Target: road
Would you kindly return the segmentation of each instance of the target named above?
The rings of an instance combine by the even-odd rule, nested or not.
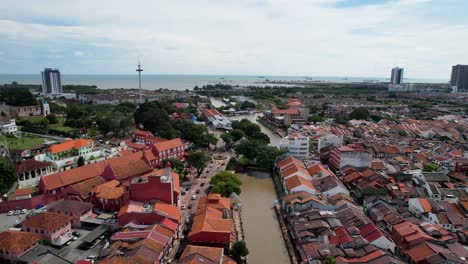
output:
[[[184,229],[191,230],[191,225],[193,220],[193,216],[197,209],[199,200],[202,197],[206,197],[207,195],[210,184],[209,183],[212,177],[225,169],[231,155],[230,153],[222,152],[213,152],[213,156],[222,156],[227,158],[223,160],[218,160],[212,159],[211,163],[207,167],[203,172],[200,178],[196,177],[196,173],[189,174],[189,182],[185,182],[181,183],[180,190],[181,194],[180,199],[180,207],[185,206],[185,209],[181,209],[181,226],[179,236],[182,240]],[[180,241],[180,239],[169,256],[169,259],[173,259],[178,250]],[[195,199],[192,200],[193,195]]]

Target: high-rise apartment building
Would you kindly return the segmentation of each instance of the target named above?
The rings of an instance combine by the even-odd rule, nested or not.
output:
[[[458,65],[452,66],[452,72],[451,77],[450,84],[453,88],[453,86],[457,87],[458,92],[459,91],[468,91],[468,65]]]
[[[403,76],[404,70],[403,68],[396,67],[392,69],[391,74],[391,84],[393,85],[397,85],[402,84],[403,80]]]
[[[42,92],[48,94],[59,94],[63,92],[62,88],[60,71],[57,69],[46,68],[41,72],[42,78]]]

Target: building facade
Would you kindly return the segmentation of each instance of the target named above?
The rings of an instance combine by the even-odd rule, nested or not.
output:
[[[16,119],[0,119],[0,134],[7,135],[16,134],[18,130],[17,131],[17,126],[15,120]]]
[[[289,155],[290,155],[299,159],[305,159],[309,157],[309,139],[306,135],[299,133],[292,133],[287,136],[281,139],[278,148],[288,150]]]
[[[402,68],[396,67],[392,69],[391,74],[391,84],[394,85],[399,85],[403,83],[403,77],[404,69]]]
[[[459,65],[461,64],[452,66],[452,70],[450,84],[452,87],[456,86],[458,91],[468,91],[468,65]]]
[[[43,93],[48,94],[59,94],[63,92],[61,81],[61,77],[60,72],[58,69],[45,68],[41,73],[42,77],[42,89]]]

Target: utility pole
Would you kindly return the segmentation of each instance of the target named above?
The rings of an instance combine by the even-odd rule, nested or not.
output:
[[[143,103],[142,99],[142,95],[141,80],[141,72],[144,70],[141,68],[140,61],[138,64],[138,68],[135,70],[138,72],[139,78],[139,99],[141,105]]]

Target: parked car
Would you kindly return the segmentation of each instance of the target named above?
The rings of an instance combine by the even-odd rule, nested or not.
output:
[[[89,256],[84,260],[92,261],[90,262],[95,263],[96,259],[97,261],[97,256],[93,255],[91,255]]]
[[[82,235],[77,231],[73,231],[72,234],[74,236],[79,237]]]
[[[183,205],[181,205],[181,209],[184,210],[186,209],[186,207],[183,203]]]
[[[187,186],[186,189],[186,191],[189,191],[191,188],[191,186]]]
[[[195,193],[198,194],[200,193],[200,190],[198,188]]]
[[[71,241],[76,241],[78,238],[75,236],[74,235],[71,239]]]
[[[16,210],[14,213],[14,215],[18,215],[21,214],[21,210]]]
[[[192,195],[191,200],[196,200],[197,196],[196,195]]]
[[[26,209],[22,209],[21,212],[21,214],[25,214],[29,211]]]
[[[182,191],[181,194],[184,195],[187,193],[184,191]]]
[[[202,187],[206,184],[202,182],[200,185],[200,187]]]
[[[192,209],[192,204],[189,204],[188,207],[188,209]]]

